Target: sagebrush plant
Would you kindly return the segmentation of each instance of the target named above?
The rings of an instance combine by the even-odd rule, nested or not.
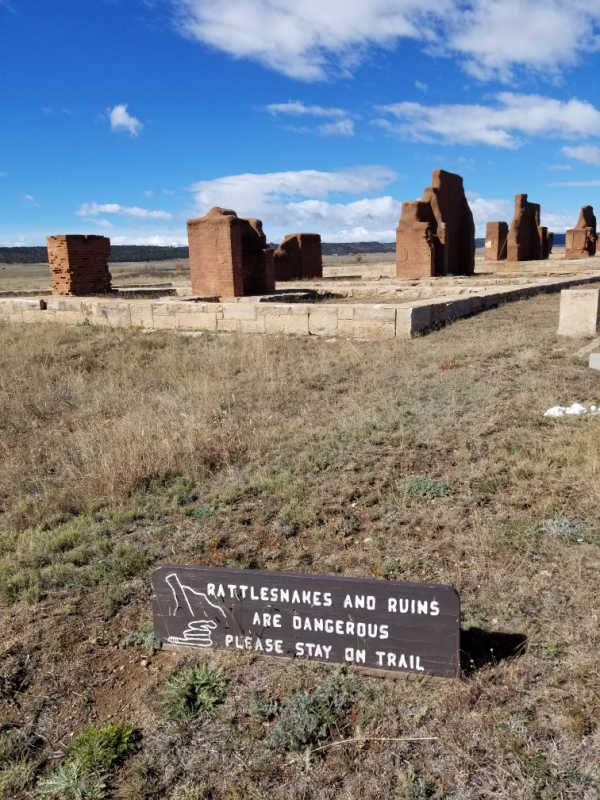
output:
[[[67,758],[51,773],[39,780],[37,790],[40,795],[68,800],[103,800],[106,796],[113,772],[125,759],[139,748],[141,736],[135,729],[119,722],[109,723],[101,728],[95,725],[90,725],[70,743],[67,749]]]
[[[31,784],[39,767],[40,757],[39,752],[42,742],[39,737],[21,728],[10,726],[0,730],[0,797],[11,798]]]
[[[440,497],[449,495],[453,492],[448,485],[440,481],[419,475],[412,475],[407,479],[405,484],[406,490],[411,496],[427,497],[431,498],[436,497]]]
[[[67,749],[68,760],[77,761],[88,771],[108,770],[114,765],[118,764],[139,748],[140,734],[133,728],[118,722],[108,724],[101,728],[94,725],[90,725],[70,743]]]
[[[209,667],[206,663],[185,668],[171,678],[167,683],[164,696],[164,701],[167,713],[173,719],[184,720],[191,719],[211,710],[224,699],[226,692],[226,679],[221,669]]]
[[[567,541],[584,542],[586,535],[586,524],[579,520],[571,520],[563,516],[553,519],[546,519],[539,523],[537,527],[537,532],[557,536]]]
[[[342,735],[346,728],[345,719],[356,695],[356,687],[353,681],[341,670],[336,669],[322,684],[313,691],[298,690],[288,697],[281,706],[276,722],[265,738],[265,746],[277,752],[294,751],[301,751],[311,746],[316,746],[336,732]]]
[[[42,797],[56,798],[58,800],[104,800],[107,796],[107,775],[103,772],[90,773],[80,762],[74,760],[60,763],[51,774],[43,778],[38,782],[37,793]]]

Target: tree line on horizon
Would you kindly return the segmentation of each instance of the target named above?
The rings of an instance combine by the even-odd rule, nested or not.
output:
[[[159,261],[164,260],[187,259],[189,255],[188,247],[181,247],[146,245],[112,245],[109,263]],[[387,253],[395,251],[395,243],[369,242],[332,243],[322,242],[322,255],[347,255],[377,253]],[[47,263],[47,248],[43,246],[21,246],[19,247],[0,247],[0,263],[12,264],[25,263]],[[554,246],[565,246],[565,234],[557,233],[554,237]],[[477,248],[483,247],[484,238],[475,238],[475,244]],[[272,242],[271,247],[277,247]]]

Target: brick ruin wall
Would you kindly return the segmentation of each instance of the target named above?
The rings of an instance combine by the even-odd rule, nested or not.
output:
[[[470,275],[474,273],[475,255],[475,230],[473,218],[464,190],[462,176],[441,170],[433,170],[432,186],[426,188],[420,201],[402,203],[402,215],[396,231],[396,276],[407,278],[415,278],[448,275]]]
[[[518,261],[541,260],[547,259],[552,248],[553,236],[546,227],[540,225],[540,205],[528,201],[526,193],[515,195],[515,212],[508,235],[507,246],[507,261]]]
[[[274,255],[275,275],[276,281],[285,281],[303,279],[321,278],[323,274],[321,238],[319,234],[307,233],[288,234],[276,249]]]
[[[81,296],[103,294],[111,291],[111,275],[108,268],[107,261],[110,254],[110,240],[106,237],[94,235],[56,235],[47,237],[48,262],[51,274],[52,294],[58,296]]]
[[[508,225],[505,221],[499,222],[488,222],[486,228],[486,233],[484,249],[484,259],[487,261],[497,261],[506,259],[507,255],[507,247]]]
[[[565,253],[565,258],[569,259],[590,257],[595,255],[596,251],[597,241],[596,218],[593,211],[593,206],[582,206],[576,228],[566,230]]]
[[[235,211],[214,207],[203,217],[187,221],[191,280],[193,294],[206,297],[236,297],[253,294],[262,294],[274,291],[275,280],[272,248],[268,248],[260,220],[238,218]]]

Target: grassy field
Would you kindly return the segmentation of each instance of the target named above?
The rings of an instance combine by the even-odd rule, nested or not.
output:
[[[600,401],[598,374],[572,355],[581,342],[557,340],[558,297],[514,303],[411,341],[358,342],[285,337],[187,336],[85,327],[0,325],[0,796],[196,800],[423,800],[564,800],[600,797],[599,591],[600,537],[600,417],[543,418],[549,405]],[[462,595],[465,671],[460,681],[407,675],[393,682],[324,667],[214,651],[204,663],[193,655],[156,650],[151,634],[150,573],[164,561],[451,583]]]

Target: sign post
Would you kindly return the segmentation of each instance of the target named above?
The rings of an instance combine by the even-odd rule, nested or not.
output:
[[[284,657],[346,664],[396,674],[404,672],[454,677],[459,673],[460,602],[456,589],[447,585],[429,584],[223,568],[166,565],[159,568],[152,576],[154,624],[156,640],[173,645],[208,649],[216,648]]]

